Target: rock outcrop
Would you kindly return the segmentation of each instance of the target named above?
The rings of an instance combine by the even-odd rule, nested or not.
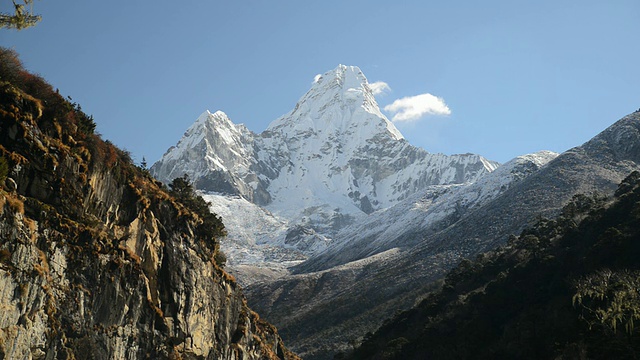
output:
[[[66,101],[41,79],[24,71],[12,51],[1,49],[0,77],[0,184],[10,184],[0,188],[0,356],[7,359],[85,359],[138,359],[149,358],[202,359],[293,359],[298,358],[285,348],[275,328],[249,309],[239,286],[221,267],[218,239],[206,235],[212,230],[202,229],[203,217],[173,197],[144,170],[133,165],[127,154],[95,135],[93,119],[82,112],[79,106]]]

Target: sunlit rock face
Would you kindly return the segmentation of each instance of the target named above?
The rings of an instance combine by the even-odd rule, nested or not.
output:
[[[127,155],[86,128],[81,128],[77,110],[45,84],[36,83],[39,99],[4,81],[0,86],[0,266],[0,359],[230,359],[293,359],[298,358],[285,349],[275,329],[250,310],[239,286],[216,259],[219,237],[203,236],[200,227],[202,220],[194,211],[177,200],[144,171],[133,165]]]

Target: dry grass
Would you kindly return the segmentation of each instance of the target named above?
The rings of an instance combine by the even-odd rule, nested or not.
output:
[[[40,263],[38,264],[34,264],[34,268],[37,273],[41,276],[47,278],[48,281],[50,281],[50,269],[46,255],[43,251],[39,250],[38,251],[38,257],[40,261]]]
[[[140,265],[141,263],[141,259],[132,249],[125,245],[121,244],[119,245],[119,249],[124,250],[124,251],[130,259],[132,259],[136,264]]]
[[[25,224],[28,228],[29,229],[30,237],[32,242],[35,243],[37,239],[37,223],[35,220],[25,217],[23,220]]]
[[[5,199],[11,210],[15,213],[25,214],[24,213],[24,205],[23,201],[16,197],[12,196],[6,196]]]
[[[6,196],[4,192],[2,192],[4,191],[0,192],[0,214],[2,214],[4,213],[4,209],[6,201]]]
[[[0,251],[0,263],[2,263],[6,264],[10,261],[11,255],[10,251],[7,249],[3,249],[1,250]]]

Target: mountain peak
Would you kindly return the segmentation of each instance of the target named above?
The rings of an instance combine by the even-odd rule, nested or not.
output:
[[[367,79],[362,72],[359,67],[355,66],[349,66],[340,64],[334,69],[329,71],[322,75],[317,76],[314,83],[317,84],[323,83],[327,81],[331,82],[335,81],[339,85],[344,86],[345,84],[351,87],[358,87],[368,83]]]
[[[242,196],[255,203],[268,206],[269,211],[289,219],[292,223],[308,225],[321,234],[331,234],[355,219],[377,210],[391,206],[428,186],[470,182],[495,169],[496,164],[476,155],[446,156],[442,154],[431,154],[408,143],[390,121],[380,111],[366,77],[357,66],[340,65],[316,78],[310,89],[298,102],[293,110],[271,123],[267,130],[256,135],[243,126],[233,124],[223,112],[205,112],[171,151],[152,168],[154,174],[162,180],[171,179],[186,173],[193,179],[198,189]]]
[[[268,128],[269,131],[291,134],[319,134],[334,135],[340,133],[352,133],[356,132],[367,139],[381,134],[394,140],[399,140],[404,138],[397,128],[382,114],[373,94],[366,77],[357,66],[338,65],[336,68],[316,77],[312,87],[298,102],[292,111],[271,123]]]
[[[340,64],[336,68],[316,77],[312,87],[302,100],[308,95],[319,93],[331,92],[333,94],[337,94],[346,95],[347,99],[357,100],[362,94],[362,100],[368,96],[373,100],[373,94],[369,86],[367,79],[361,70],[356,66],[348,66]]]
[[[196,126],[200,124],[211,122],[218,123],[232,123],[227,114],[220,110],[213,112],[206,110],[200,115],[196,121],[192,126],[192,127]]]
[[[221,118],[228,119],[228,118],[227,114],[220,110],[218,110],[213,113],[212,113],[208,110],[207,109],[205,113],[213,117],[217,118]]]

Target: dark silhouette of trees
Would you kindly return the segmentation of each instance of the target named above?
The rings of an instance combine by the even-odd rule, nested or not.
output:
[[[169,185],[171,195],[173,196],[199,217],[203,221],[196,227],[196,234],[208,247],[214,251],[214,257],[219,266],[223,266],[226,261],[226,257],[220,252],[218,239],[226,235],[225,229],[221,219],[209,210],[209,203],[204,200],[201,196],[197,194],[187,174],[185,174],[181,177],[175,178]]]
[[[640,358],[640,318],[640,172],[633,172],[623,181],[613,197],[576,195],[555,219],[539,218],[537,223],[517,236],[512,236],[508,243],[473,260],[464,260],[445,277],[441,290],[430,294],[417,306],[396,316],[372,335],[365,338],[362,345],[349,354],[340,354],[336,359],[523,359],[636,359]]]

